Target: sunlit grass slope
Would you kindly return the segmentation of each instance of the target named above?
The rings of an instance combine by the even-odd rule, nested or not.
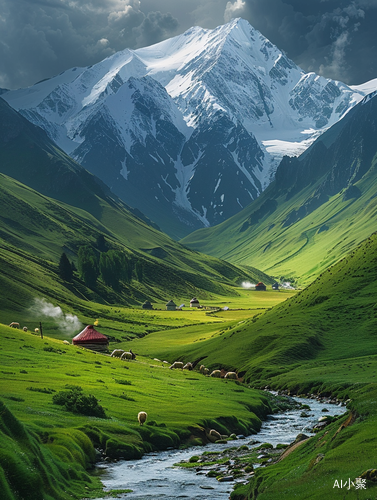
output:
[[[102,207],[102,222],[89,213],[44,196],[7,176],[0,174],[1,179],[0,196],[0,258],[2,262],[0,281],[3,290],[8,290],[1,298],[1,311],[17,311],[30,307],[33,297],[47,297],[55,304],[73,304],[76,297],[104,303],[118,303],[138,305],[147,299],[163,303],[172,298],[176,300],[190,300],[194,295],[209,299],[213,294],[237,296],[236,286],[244,279],[263,279],[267,282],[272,280],[262,273],[241,270],[223,261],[191,251],[129,213],[124,207],[98,200]],[[63,282],[58,275],[58,262],[63,251],[77,264],[78,247],[88,244],[95,248],[98,235],[104,235],[110,248],[124,251],[130,259],[143,261],[143,281],[133,279],[116,292],[99,281],[94,289],[88,289],[76,274],[72,283]]]
[[[259,429],[261,419],[270,407],[263,394],[249,388],[238,386],[232,381],[210,379],[189,371],[172,370],[146,358],[128,362],[65,344],[60,340],[44,338],[0,325],[1,347],[1,395],[7,409],[2,408],[0,431],[0,482],[4,500],[33,499],[51,499],[80,498],[98,494],[98,483],[85,473],[85,469],[94,459],[94,445],[105,450],[109,457],[139,458],[143,452],[188,443],[194,444],[203,433],[203,428],[216,428],[223,433],[236,432],[249,433]],[[90,417],[70,412],[52,402],[53,395],[66,388],[67,384],[81,387],[84,393],[94,395],[105,410],[107,418]],[[136,414],[142,410],[148,412],[148,425],[139,427]],[[26,483],[35,490],[32,497],[25,494]]]
[[[286,378],[297,383],[296,389],[303,392],[309,381],[316,386],[326,379],[327,370],[331,374],[330,379],[337,383],[352,383],[355,371],[354,361],[350,362],[353,368],[348,370],[348,361],[364,357],[377,355],[376,333],[377,329],[377,235],[373,234],[355,250],[324,272],[308,287],[270,310],[248,320],[243,321],[232,327],[228,327],[211,338],[172,351],[188,360],[196,357],[200,354],[206,364],[215,367],[238,369],[247,381],[260,386],[273,383],[282,386]],[[329,368],[318,368],[318,362],[322,367],[325,363]],[[304,369],[306,377],[301,377]],[[301,379],[303,385],[298,384]]]
[[[325,269],[336,262],[346,253],[367,237],[375,230],[377,213],[376,188],[376,163],[369,173],[356,184],[363,193],[360,198],[345,200],[343,191],[330,197],[327,202],[294,224],[286,225],[286,219],[291,212],[298,210],[310,196],[316,186],[307,188],[288,200],[285,193],[274,198],[278,204],[278,209],[262,218],[259,223],[248,226],[244,229],[247,218],[259,210],[264,203],[269,203],[269,188],[265,191],[262,197],[254,202],[245,210],[218,226],[196,231],[181,241],[192,248],[226,259],[237,265],[249,264],[258,267],[270,275],[278,277],[296,277],[302,285],[310,283]]]

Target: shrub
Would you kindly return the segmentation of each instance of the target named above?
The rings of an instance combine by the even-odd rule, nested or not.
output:
[[[53,396],[52,400],[54,404],[57,404],[65,407],[69,411],[89,416],[93,416],[101,418],[107,418],[106,414],[102,406],[98,404],[98,400],[92,395],[84,395],[80,386],[68,386],[68,390],[59,392]]]

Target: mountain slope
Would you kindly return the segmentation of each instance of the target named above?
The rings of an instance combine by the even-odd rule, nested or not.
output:
[[[73,161],[53,144],[43,132],[20,116],[5,103],[0,102],[1,112],[0,171],[9,172],[18,180],[1,173],[0,204],[0,254],[2,262],[1,286],[10,293],[4,298],[8,310],[12,310],[9,299],[19,306],[36,294],[52,296],[59,300],[67,300],[63,293],[65,285],[57,276],[59,259],[63,251],[77,264],[78,249],[86,244],[92,247],[99,259],[101,251],[97,243],[99,237],[105,237],[107,248],[122,251],[134,265],[139,260],[144,270],[144,280],[136,279],[135,274],[130,281],[124,282],[120,291],[111,290],[100,281],[95,289],[89,290],[82,281],[75,279],[70,291],[83,298],[90,297],[94,300],[131,303],[139,303],[146,298],[158,297],[162,301],[167,295],[177,297],[196,295],[200,290],[204,293],[237,293],[233,287],[247,275],[253,276],[253,272],[245,272],[218,259],[202,255],[184,247],[130,212],[125,204],[115,197],[109,197],[98,180]],[[43,285],[43,269],[51,271],[51,279]],[[22,181],[38,188],[40,193],[22,183]],[[42,193],[50,193],[62,202],[49,197]],[[59,292],[54,291],[54,279]],[[256,272],[255,277],[263,275]]]
[[[89,68],[74,68],[29,88],[5,93],[4,98],[32,122],[42,127],[58,145],[101,179],[126,202],[140,209],[159,224],[162,229],[175,237],[180,237],[200,227],[216,224],[235,214],[257,197],[268,184],[281,157],[288,152],[294,154],[304,151],[323,130],[336,122],[364,96],[376,82],[366,86],[353,87],[312,74],[306,74],[244,20],[238,19],[210,31],[196,27],[176,37],[143,49],[122,51]]]
[[[192,248],[221,257],[238,264],[252,264],[275,276],[296,277],[303,283],[308,283],[374,231],[377,212],[376,199],[377,188],[376,141],[377,125],[376,121],[377,99],[375,94],[371,94],[326,132],[299,158],[284,158],[277,169],[276,178],[257,200],[231,219],[213,228],[199,230],[182,241]]]
[[[354,381],[356,365],[369,355],[377,361],[377,347],[375,341],[377,322],[377,309],[375,303],[377,288],[377,233],[376,232],[336,264],[325,271],[308,287],[282,303],[229,329],[224,329],[210,339],[177,348],[172,353],[161,348],[152,354],[158,356],[168,355],[185,360],[199,359],[212,369],[222,367],[228,370],[237,369],[247,382],[263,387],[268,383],[280,388],[289,382],[290,388],[299,393],[306,393],[312,385],[325,384],[344,389]],[[344,374],[344,363],[351,363],[353,369]]]

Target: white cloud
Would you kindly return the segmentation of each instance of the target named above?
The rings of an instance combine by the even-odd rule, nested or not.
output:
[[[236,0],[233,2],[229,1],[226,5],[225,11],[224,14],[224,20],[227,22],[234,18],[242,17],[244,10],[246,6],[246,2],[242,0]]]

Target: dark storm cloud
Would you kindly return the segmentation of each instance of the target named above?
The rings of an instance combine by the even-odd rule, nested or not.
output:
[[[205,28],[213,28],[235,17],[243,17],[281,49],[303,69],[353,84],[361,83],[377,76],[377,37],[375,28],[377,19],[377,0],[161,0],[0,0],[0,87],[14,88],[29,85],[74,66],[85,66],[95,63],[119,50],[149,45],[178,34],[196,24]]]
[[[309,1],[295,0],[239,0],[228,3],[228,10],[225,14],[225,19],[229,18],[229,12],[235,4],[239,4],[237,14],[245,18],[275,44],[281,49],[286,51],[289,57],[307,71],[313,71],[324,76],[344,81],[351,84],[361,83],[377,76],[376,46],[377,42],[376,26],[377,16],[377,0],[313,0]]]
[[[132,30],[136,36],[137,45],[142,46],[147,46],[167,38],[178,29],[178,21],[170,14],[163,14],[160,12],[149,12],[140,25]]]
[[[147,15],[140,10],[140,0],[17,0],[0,0],[0,87],[11,88],[30,85],[41,79],[49,77],[71,67],[89,65],[99,61],[117,51],[127,48],[135,48],[147,43],[154,43],[174,35],[179,23],[170,13],[150,12]]]

